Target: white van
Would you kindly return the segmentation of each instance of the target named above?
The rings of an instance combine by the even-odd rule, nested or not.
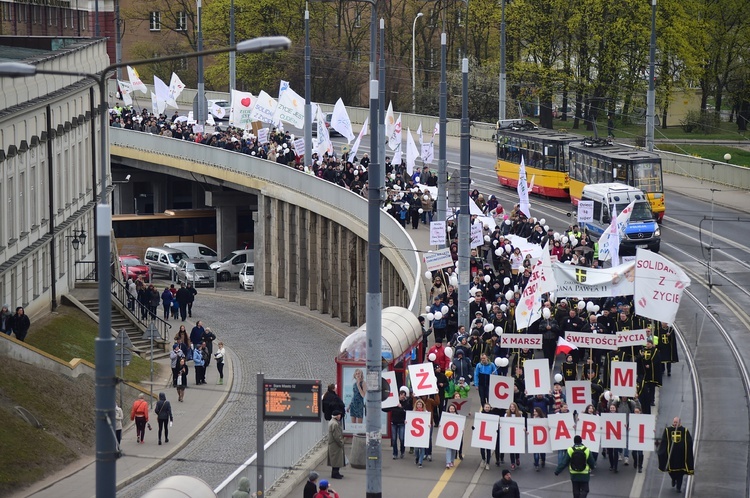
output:
[[[164,247],[180,250],[187,254],[190,259],[201,259],[210,264],[218,260],[217,252],[205,245],[199,243],[189,242],[173,242],[171,243],[165,243]]]
[[[239,276],[239,284],[241,289],[248,290],[254,290],[254,263],[245,263],[240,271]]]
[[[254,263],[254,250],[250,249],[246,249],[244,250],[237,250],[233,251],[222,259],[211,264],[210,267],[217,272],[218,280],[223,281],[229,280],[238,277],[240,271],[245,263]]]
[[[150,247],[146,250],[143,262],[150,268],[152,274],[157,273],[168,275],[171,278],[173,278],[180,260],[188,258],[187,254],[180,250],[166,247]]]
[[[603,183],[584,186],[581,201],[593,201],[593,221],[581,223],[581,228],[586,229],[591,237],[598,240],[610,225],[613,205],[619,215],[631,202],[635,202],[627,224],[621,230],[620,255],[634,255],[637,248],[645,248],[655,252],[659,252],[660,246],[660,229],[655,219],[647,197],[640,189],[619,183]]]

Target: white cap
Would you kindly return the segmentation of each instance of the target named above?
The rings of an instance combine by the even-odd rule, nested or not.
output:
[[[403,392],[407,394],[408,395],[410,391],[408,387],[406,386],[402,386],[399,390],[399,392]]]

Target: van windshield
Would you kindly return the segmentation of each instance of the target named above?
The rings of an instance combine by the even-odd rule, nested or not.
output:
[[[169,253],[167,256],[170,262],[171,263],[176,264],[185,257],[184,253]]]
[[[234,253],[230,253],[222,259],[220,261],[221,263],[225,263],[229,261],[237,255]]]
[[[654,217],[649,203],[644,201],[634,203],[633,211],[630,216],[630,221],[633,222],[650,221],[654,219]],[[616,204],[617,213],[621,213],[627,207],[629,203],[624,203],[620,204]]]

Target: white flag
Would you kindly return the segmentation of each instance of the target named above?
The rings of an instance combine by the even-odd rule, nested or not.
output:
[[[399,143],[399,145],[395,152],[394,151],[394,156],[391,163],[393,166],[400,165],[402,162],[402,155],[401,146]]]
[[[351,122],[342,99],[340,97],[335,105],[332,115],[330,126],[346,138],[349,144],[355,138],[352,129]]]
[[[421,154],[422,159],[425,164],[432,164],[434,157],[434,144],[435,143],[431,142],[421,144]]]
[[[392,105],[392,100],[388,106],[385,117],[385,131],[386,137],[390,137],[395,127],[395,118]]]
[[[424,143],[422,128],[422,123],[420,122],[418,129],[416,133],[418,137],[420,145],[421,147]]]
[[[519,170],[519,176],[517,190],[519,197],[520,210],[528,217],[530,217],[530,206],[528,188],[526,177],[525,162],[522,154]]]
[[[350,159],[355,157],[361,142],[362,138],[367,134],[368,122],[369,117],[366,117],[365,121],[350,151],[349,156]]]
[[[407,173],[411,176],[414,170],[416,163],[416,159],[419,158],[419,151],[417,148],[413,138],[408,127],[407,128],[407,138],[406,161]]]
[[[319,106],[317,106],[317,132],[318,144],[317,151],[320,158],[327,152],[332,153],[333,149],[330,139],[329,131],[326,126],[324,117]],[[287,90],[288,92],[292,90]]]
[[[164,109],[168,105],[175,108],[179,107],[174,100],[170,98],[169,91],[169,87],[158,76],[154,75],[154,90],[157,97],[157,103],[163,101],[165,104]]]
[[[247,130],[251,130],[252,116],[252,111],[254,107],[256,99],[251,93],[232,90],[231,95],[231,100],[229,116],[229,124],[236,127]],[[215,113],[217,117],[223,117]],[[226,111],[222,109],[223,113]]]
[[[143,93],[147,94],[148,90],[145,84],[141,80],[139,75],[136,69],[131,67],[132,66],[127,66],[127,70],[130,83],[134,91],[139,89]]]
[[[636,250],[635,275],[635,312],[640,316],[671,324],[673,323],[678,310],[684,288],[690,286],[691,280],[680,267],[663,257],[646,249],[640,249]]]
[[[216,124],[212,113],[210,113],[207,115],[206,124],[208,124],[210,126],[215,126]]]
[[[431,141],[435,142],[434,141],[435,137],[436,136],[440,134],[440,127],[438,122],[436,122],[434,128],[433,135]]]
[[[176,101],[176,100],[184,89],[184,85],[177,74],[173,72],[171,78],[169,88],[169,94],[172,99]]]
[[[632,201],[618,216],[613,209],[613,218],[616,218],[617,222],[617,229],[620,234],[624,234],[625,228],[629,221],[636,201]]]
[[[599,253],[599,259],[603,261],[611,259],[612,263],[612,266],[618,266],[620,263],[619,256],[620,236],[620,232],[618,229],[618,217],[615,204],[613,205],[612,217],[610,225],[601,238],[601,241]]]
[[[157,115],[159,114],[158,110],[158,106],[157,97],[152,91],[151,94],[151,102],[152,114]]]
[[[296,128],[304,129],[304,110],[305,100],[297,94],[294,90],[287,86],[282,92],[279,98],[274,115],[274,123],[286,122]]]
[[[391,150],[396,150],[397,147],[400,147],[402,140],[401,115],[400,114],[398,119],[397,119],[393,128],[393,132],[389,135],[389,139],[388,144]]]
[[[265,123],[274,124],[273,118],[277,104],[277,101],[263,90],[261,90],[256,100],[250,116],[251,121],[261,121]]]
[[[222,107],[215,103],[213,103],[209,109],[209,116],[213,122],[213,116],[215,116],[220,119],[222,119],[226,116],[226,112],[225,108]]]
[[[122,100],[127,105],[132,105],[133,101],[131,95],[133,91],[133,87],[127,82],[117,80],[118,86]]]

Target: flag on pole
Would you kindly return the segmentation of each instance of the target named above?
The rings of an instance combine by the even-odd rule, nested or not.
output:
[[[250,118],[253,121],[261,121],[265,123],[273,124],[273,118],[278,102],[263,90],[261,90],[256,100],[251,113]]]
[[[305,99],[301,97],[290,87],[287,82],[282,81],[282,90],[279,97],[273,118],[276,124],[283,122],[287,123],[296,128],[303,129],[305,120],[304,115],[304,109]],[[283,85],[286,82],[286,86]]]
[[[432,139],[431,141],[434,142],[435,136],[439,135],[440,133],[440,126],[438,122],[436,122],[434,128]]]
[[[185,87],[177,74],[173,72],[171,78],[169,88],[169,94],[171,98],[175,101],[183,91]]]
[[[151,102],[152,114],[157,115],[159,114],[157,96],[152,91],[151,94]]]
[[[519,197],[520,210],[530,219],[530,206],[527,181],[526,177],[525,162],[522,154],[519,170],[519,176],[517,190]]]
[[[139,89],[142,93],[147,94],[148,90],[145,84],[141,80],[139,75],[136,69],[131,67],[132,66],[127,66],[127,70],[130,83],[134,91]]]
[[[393,132],[389,135],[389,139],[388,144],[391,150],[396,150],[397,147],[400,147],[402,140],[401,115],[399,115],[398,119],[397,119],[393,128]]]
[[[555,355],[556,356],[562,353],[567,355],[573,350],[578,349],[577,346],[564,339],[563,337],[558,337],[556,350]]]
[[[123,101],[126,105],[132,105],[133,101],[131,97],[132,91],[133,93],[133,88],[131,84],[123,81],[117,80],[118,87],[121,97]]]
[[[635,312],[640,316],[670,324],[674,322],[682,297],[685,288],[691,285],[691,280],[678,265],[660,255],[646,249],[637,248],[636,252],[635,275],[635,290],[634,294]]]
[[[422,159],[425,164],[432,164],[434,157],[434,144],[435,143],[431,142],[421,144],[421,154]]]
[[[612,266],[617,266],[620,264],[619,257],[620,233],[618,226],[618,216],[616,212],[616,207],[614,204],[613,207],[611,222],[601,239],[599,254],[599,259],[603,261],[612,260]]]
[[[420,122],[417,132],[416,131],[419,141],[421,147],[424,143],[422,127],[422,123]]]
[[[394,156],[391,163],[394,166],[402,164],[402,157],[401,144],[399,144],[395,152],[394,151]]]
[[[164,102],[164,108],[166,108],[166,105],[176,108],[178,107],[176,103],[169,95],[169,87],[158,76],[154,75],[154,90],[157,97],[157,102]]]
[[[414,170],[416,164],[416,160],[419,156],[419,151],[417,148],[413,138],[408,127],[407,128],[407,136],[406,163],[407,173],[411,176]]]
[[[321,158],[326,152],[333,153],[333,148],[330,139],[329,132],[326,126],[324,117],[319,106],[317,106],[317,133],[318,143],[317,152]]]
[[[355,138],[352,129],[351,122],[342,99],[340,97],[335,105],[332,115],[331,122],[331,127],[345,137],[349,144]]]
[[[385,131],[386,137],[390,137],[394,130],[395,126],[395,118],[392,104],[392,100],[388,106],[385,117]]]
[[[350,159],[355,157],[361,142],[362,138],[367,134],[368,122],[369,117],[366,117],[365,121],[350,151],[349,155]]]

